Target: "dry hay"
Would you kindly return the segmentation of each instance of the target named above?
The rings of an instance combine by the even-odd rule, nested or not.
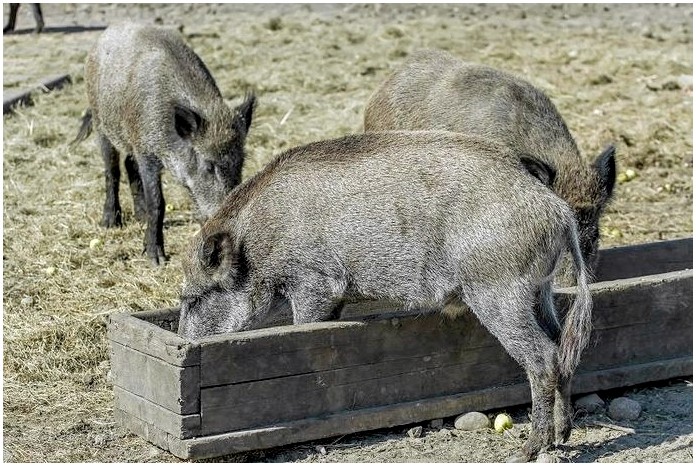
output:
[[[271,12],[257,5],[53,5],[45,7],[47,22],[75,17],[84,24],[136,17],[152,22],[158,17],[173,28],[181,24],[190,43],[209,66],[229,103],[238,103],[246,89],[255,89],[260,99],[249,139],[244,174],[248,178],[280,151],[296,145],[361,130],[363,105],[377,84],[413,50],[424,47],[441,47],[463,58],[502,68],[526,77],[550,94],[576,137],[583,154],[594,158],[608,142],[617,142],[620,171],[631,167],[639,174],[635,180],[617,186],[616,200],[604,218],[602,241],[609,246],[688,236],[692,234],[692,90],[669,84],[692,70],[691,23],[684,13],[667,7],[591,6],[433,6],[355,5],[300,7],[286,4]],[[174,459],[112,426],[104,315],[175,306],[181,281],[180,259],[189,238],[198,228],[188,195],[165,173],[165,247],[172,260],[164,267],[153,269],[141,252],[145,226],[132,219],[132,201],[124,182],[120,193],[126,227],[109,231],[99,227],[104,191],[102,164],[93,138],[74,148],[66,144],[74,137],[86,102],[82,77],[83,59],[99,31],[74,34],[21,35],[4,37],[5,82],[17,88],[52,69],[72,72],[75,85],[35,98],[35,104],[3,118],[4,280],[4,370],[5,448],[15,461],[141,461]],[[92,239],[100,239],[103,245],[90,249]],[[487,460],[499,458],[493,450]]]

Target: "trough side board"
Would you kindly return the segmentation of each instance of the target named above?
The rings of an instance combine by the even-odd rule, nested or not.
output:
[[[510,385],[525,380],[523,371],[469,312],[454,321],[438,313],[401,318],[367,321],[360,326],[336,328],[328,334],[320,327],[307,332],[298,331],[286,339],[264,337],[237,341],[220,352],[221,340],[214,341],[218,351],[209,354],[206,340],[201,342],[201,370],[213,373],[214,361],[231,370],[224,371],[215,379],[218,383],[209,385],[209,378],[201,377],[201,434],[205,435],[256,427],[321,415],[474,391],[489,387]],[[674,332],[675,326],[692,326],[691,299],[693,274],[691,270],[591,285],[595,307],[593,340],[578,370],[578,374],[668,359],[690,356],[692,349],[691,331]],[[654,341],[665,342],[655,346]]]
[[[198,413],[200,408],[200,366],[178,367],[146,354],[112,341],[111,346],[111,371],[114,385],[177,414],[191,414]]]
[[[693,238],[685,238],[681,239],[661,241],[643,244],[600,249],[596,280],[597,282],[651,275],[693,268]]]
[[[411,314],[397,313],[340,321],[270,328],[211,337],[193,343],[174,334],[179,312],[174,309],[111,316],[109,326],[116,402],[114,413],[118,423],[183,459],[198,459],[452,416],[468,410],[487,410],[525,403],[530,401],[529,386],[521,369],[469,312],[454,321],[438,313]],[[688,239],[601,250],[601,278],[623,278],[591,284],[594,306],[594,334],[573,382],[574,395],[693,374],[693,273],[691,260],[692,240]],[[574,288],[557,290],[555,301],[563,308],[574,299]],[[666,272],[626,279],[643,271]],[[644,265],[655,257],[660,266]]]
[[[185,439],[178,438],[163,431],[156,426],[116,409],[114,414],[118,423],[158,446],[183,459],[203,459],[253,450],[263,449],[382,428],[391,427],[451,416],[467,411],[478,410],[483,411],[527,403],[530,399],[528,383],[524,383],[503,387],[496,387],[473,392],[346,412],[325,416],[309,418],[256,429],[248,429],[221,434]],[[652,374],[656,380],[675,377],[691,372],[692,358],[688,357],[669,361],[663,361],[583,374],[578,377],[575,386],[595,387],[575,393],[607,389],[639,383],[645,380],[646,374]]]

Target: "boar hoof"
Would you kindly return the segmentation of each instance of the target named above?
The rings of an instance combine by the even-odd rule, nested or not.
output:
[[[518,451],[506,459],[506,462],[513,463],[523,463],[527,462],[531,460],[530,456],[528,455],[523,451]]]
[[[106,228],[114,228],[122,226],[122,222],[121,211],[117,209],[117,211],[108,213],[104,212],[101,223],[102,226]]]
[[[142,252],[147,254],[151,261],[152,265],[156,267],[165,264],[168,259],[165,254],[162,247],[157,247],[152,250],[146,247],[146,249]]]

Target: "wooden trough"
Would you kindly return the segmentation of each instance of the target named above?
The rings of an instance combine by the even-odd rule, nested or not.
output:
[[[530,391],[523,371],[470,313],[452,321],[438,313],[410,314],[396,313],[344,318],[340,321],[294,326],[281,326],[190,341],[176,335],[178,314],[176,310],[111,315],[108,330],[111,352],[117,422],[156,445],[183,459],[199,459],[452,416],[471,410],[482,411],[530,402]],[[692,238],[601,250],[598,282],[591,286],[594,303],[594,334],[572,385],[575,394],[620,387],[692,374]],[[555,293],[559,306],[573,298],[573,287]]]

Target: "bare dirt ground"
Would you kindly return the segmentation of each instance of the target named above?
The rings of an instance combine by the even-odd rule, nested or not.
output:
[[[247,5],[45,4],[46,33],[36,36],[28,32],[35,26],[28,7],[20,9],[17,34],[3,37],[3,90],[21,89],[46,76],[66,72],[73,76],[73,86],[35,98],[35,104],[3,118],[3,362],[3,449],[5,461],[60,462],[85,461],[177,461],[174,457],[114,425],[104,318],[105,314],[175,306],[182,277],[181,256],[189,238],[198,228],[187,193],[166,174],[164,190],[168,205],[164,235],[170,263],[155,270],[140,253],[144,226],[134,221],[126,185],[122,187],[125,228],[107,231],[99,227],[104,192],[102,166],[93,138],[77,147],[69,147],[86,104],[82,63],[103,25],[129,19],[181,28],[187,40],[209,66],[226,98],[236,104],[247,89],[255,89],[260,100],[249,138],[244,177],[254,174],[281,150],[300,144],[361,131],[363,106],[373,89],[411,52],[422,47],[440,47],[468,60],[484,63],[524,76],[551,95],[589,161],[609,142],[617,143],[619,171],[635,170],[636,179],[617,185],[615,201],[603,219],[602,240],[606,246],[692,236],[693,106],[691,77],[693,68],[692,5]],[[578,417],[571,439],[558,455],[572,461],[643,462],[692,462],[693,387],[688,379],[602,394],[607,399],[623,394],[643,403],[640,419],[623,425],[636,432],[596,426],[596,422],[612,423],[603,416]],[[226,461],[379,462],[498,462],[512,453],[529,427],[527,406],[510,410],[517,425],[514,435],[502,436],[492,431],[456,432],[449,418],[442,429],[426,429],[423,438],[409,438],[404,427],[228,457]]]

